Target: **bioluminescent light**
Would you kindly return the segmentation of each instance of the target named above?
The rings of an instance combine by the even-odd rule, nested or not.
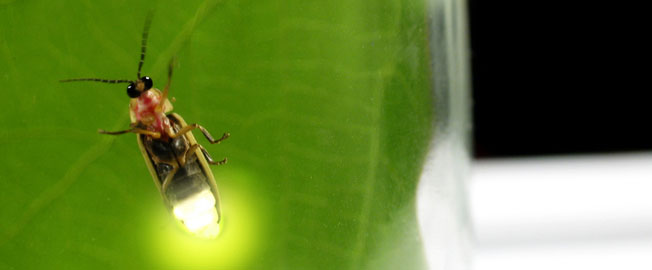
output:
[[[216,203],[214,196],[209,190],[204,190],[194,195],[189,197],[173,206],[173,212],[175,217],[192,233],[205,238],[215,238],[219,233],[220,228],[218,223],[219,219],[218,213],[215,207]]]

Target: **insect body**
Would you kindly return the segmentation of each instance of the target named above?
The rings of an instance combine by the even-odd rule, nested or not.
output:
[[[221,219],[220,203],[218,190],[209,164],[218,165],[226,163],[226,158],[215,162],[204,147],[197,143],[191,131],[198,128],[211,144],[216,144],[229,137],[228,132],[216,141],[207,130],[198,124],[187,124],[182,117],[175,113],[171,113],[173,107],[168,99],[168,95],[172,72],[173,63],[171,60],[168,71],[168,80],[162,92],[153,87],[153,82],[151,78],[146,76],[141,77],[140,72],[144,61],[149,25],[152,17],[148,16],[143,33],[141,52],[141,57],[138,68],[137,80],[112,80],[89,78],[62,80],[62,82],[79,81],[96,81],[108,83],[128,83],[127,93],[130,98],[130,116],[131,120],[130,129],[112,132],[99,129],[102,134],[116,135],[128,133],[136,133],[138,144],[150,172],[166,206],[183,225],[191,232],[200,236],[211,238],[217,236]]]
[[[226,160],[215,162],[204,148],[197,143],[191,132],[187,132],[182,136],[167,140],[157,139],[145,134],[138,134],[138,143],[147,165],[161,194],[164,200],[177,219],[181,221],[188,230],[201,236],[212,237],[218,235],[221,216],[219,194],[211,171],[208,164],[223,164]],[[174,132],[178,133],[188,127],[183,118],[172,112],[165,118]],[[220,139],[225,139],[226,135]]]

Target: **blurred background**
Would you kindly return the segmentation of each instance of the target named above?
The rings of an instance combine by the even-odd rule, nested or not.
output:
[[[470,193],[476,240],[475,269],[652,269],[652,199],[648,193],[652,188],[652,130],[648,125],[652,109],[647,81],[649,68],[639,68],[649,62],[648,42],[641,41],[643,8],[614,4],[587,4],[571,1],[561,3],[469,0],[469,9],[472,56],[474,139],[474,162]]]

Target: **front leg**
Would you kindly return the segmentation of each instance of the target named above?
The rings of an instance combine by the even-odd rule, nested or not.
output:
[[[212,144],[220,143],[222,141],[228,138],[231,135],[228,133],[224,133],[222,137],[220,139],[216,140],[212,137],[212,135],[202,126],[198,124],[194,123],[184,127],[174,134],[169,134],[170,137],[174,139],[194,129],[199,128],[208,141]]]
[[[130,129],[119,131],[113,131],[113,132],[100,129],[99,128],[98,133],[102,134],[113,135],[120,135],[126,133],[133,133],[146,135],[151,137],[155,139],[159,139],[161,136],[160,132],[151,131],[135,127]]]
[[[102,134],[113,135],[120,135],[126,133],[132,132],[133,129],[124,130],[120,131],[114,131],[112,132],[101,129],[98,129],[98,133]]]

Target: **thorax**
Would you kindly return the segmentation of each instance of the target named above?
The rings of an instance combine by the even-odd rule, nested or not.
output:
[[[130,115],[132,124],[139,124],[146,127],[150,131],[160,132],[163,137],[166,133],[166,130],[171,128],[170,120],[166,117],[166,113],[172,110],[172,106],[168,100],[162,100],[160,91],[153,88],[143,93],[137,98],[131,100],[130,105]]]

